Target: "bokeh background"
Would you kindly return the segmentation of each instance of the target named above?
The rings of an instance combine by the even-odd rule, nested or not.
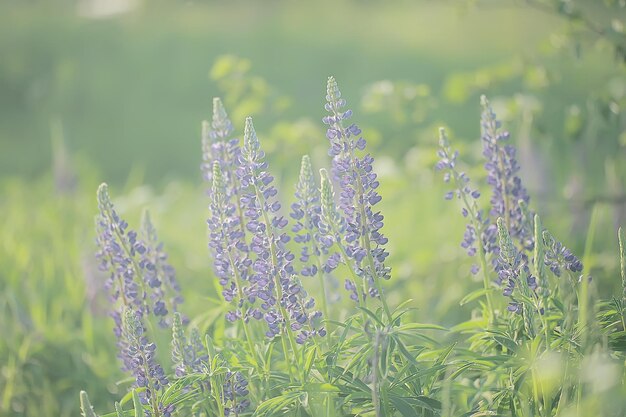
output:
[[[438,126],[446,126],[472,178],[482,182],[479,96],[486,93],[518,148],[523,178],[530,192],[532,208],[542,216],[544,225],[590,264],[596,292],[607,298],[619,290],[616,229],[626,223],[626,6],[622,0],[374,1],[278,1],[4,0],[0,9],[0,416],[78,415],[78,390],[87,388],[98,410],[106,410],[128,385],[118,369],[102,284],[93,256],[95,191],[100,182],[109,182],[116,205],[132,226],[138,224],[141,211],[148,207],[181,281],[186,300],[183,310],[202,327],[219,326],[220,303],[212,277],[206,242],[206,204],[200,172],[200,121],[210,118],[212,97],[221,96],[239,133],[245,117],[251,114],[287,206],[293,194],[301,154],[310,153],[316,168],[328,167],[323,118],[326,77],[334,74],[369,143],[380,177],[393,278],[388,287],[392,305],[411,297],[416,320],[451,325],[471,315],[471,305],[458,305],[465,294],[481,285],[468,273],[472,262],[459,246],[464,228],[457,203],[443,201],[446,186],[434,169]]]

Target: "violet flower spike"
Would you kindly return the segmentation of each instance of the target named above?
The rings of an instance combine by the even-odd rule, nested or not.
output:
[[[439,134],[439,149],[436,155],[440,158],[434,168],[439,171],[444,171],[444,183],[452,182],[455,189],[446,193],[446,200],[455,197],[461,201],[463,205],[461,212],[464,217],[468,218],[468,221],[461,246],[465,249],[468,255],[472,257],[476,255],[478,250],[484,250],[485,253],[495,252],[497,248],[495,241],[495,234],[491,233],[486,233],[490,225],[490,219],[484,216],[483,211],[478,208],[477,200],[480,196],[479,191],[470,187],[470,179],[465,173],[458,170],[457,165],[458,151],[452,151],[449,140],[444,129],[440,127]],[[472,267],[472,273],[475,274],[481,269],[475,263]]]
[[[177,312],[177,306],[184,302],[180,292],[180,286],[176,278],[176,274],[175,270],[167,260],[169,255],[163,250],[164,244],[159,241],[156,230],[152,224],[150,217],[149,212],[145,210],[142,225],[142,236],[146,244],[147,249],[145,258],[140,261],[140,265],[145,267],[146,280],[152,289],[151,297],[154,301],[154,306],[153,311],[156,317],[160,317],[159,323],[161,327],[167,327],[171,326],[171,319],[167,317],[169,312]]]
[[[155,358],[156,352],[156,345],[148,340],[145,334],[145,329],[141,320],[141,316],[131,309],[128,308],[124,310],[123,323],[123,336],[127,343],[127,349],[122,353],[127,357],[126,361],[132,365],[130,370],[133,374],[135,378],[135,386],[139,388],[146,388],[139,394],[143,404],[150,406],[155,414],[161,405],[158,402],[158,391],[162,390],[168,386],[169,382],[161,366],[157,363]],[[163,408],[168,409],[169,405]]]
[[[244,142],[239,159],[237,175],[243,190],[241,199],[246,219],[246,229],[251,235],[250,251],[254,256],[250,278],[253,296],[260,299],[260,306],[265,312],[264,317],[268,328],[266,335],[270,338],[279,335],[284,328],[287,332],[300,331],[299,336],[306,336],[295,340],[303,343],[309,337],[319,332],[311,321],[319,316],[318,312],[309,312],[316,303],[307,294],[297,278],[292,262],[295,256],[287,250],[286,244],[291,238],[283,231],[289,222],[279,213],[281,206],[277,198],[277,190],[272,184],[273,176],[267,171],[268,167],[251,119],[249,116],[245,123]]]
[[[497,118],[486,97],[482,95],[481,102],[483,109],[481,117],[481,135],[483,147],[483,155],[486,159],[485,168],[487,172],[487,182],[492,188],[492,193],[490,201],[492,218],[502,217],[508,230],[510,231],[511,237],[517,241],[522,248],[533,249],[534,237],[533,229],[528,224],[520,206],[520,201],[528,205],[529,199],[527,191],[518,175],[520,168],[516,158],[516,148],[508,142],[510,138],[509,132],[501,130],[501,123]],[[530,219],[535,213],[529,212]]]
[[[147,243],[140,239],[135,231],[128,229],[128,224],[119,217],[109,197],[107,184],[102,184],[98,190],[98,196],[99,214],[96,221],[98,251],[96,255],[100,262],[100,270],[109,274],[105,286],[109,289],[111,301],[121,307],[131,308],[143,317],[153,314],[160,323],[165,323],[167,314],[166,299],[171,296],[176,302],[180,301],[178,291],[178,285],[173,277],[173,270],[169,270],[165,261],[167,257],[159,244],[155,247],[152,241]],[[161,288],[161,278],[168,279],[168,290]],[[153,229],[148,232],[150,238],[156,238],[156,233]],[[158,266],[154,261],[160,262]],[[171,288],[173,294],[169,294]]]
[[[244,412],[250,405],[250,400],[247,398],[249,393],[247,380],[241,372],[232,372],[228,371],[225,377],[225,381],[223,385],[223,401],[225,406],[224,411],[225,416],[229,416],[232,413],[237,416]]]
[[[542,234],[544,245],[544,263],[552,272],[555,276],[560,277],[564,271],[569,271],[578,274],[582,272],[583,268],[583,264],[573,253],[560,242],[555,239],[547,230],[544,230]]]
[[[326,268],[322,266],[322,255],[326,258],[333,256],[328,252],[333,242],[325,238],[320,230],[322,209],[321,204],[321,196],[315,180],[309,156],[305,154],[302,158],[299,180],[296,186],[296,202],[292,203],[290,216],[295,222],[291,230],[295,234],[294,241],[301,245],[300,260],[303,264],[300,274],[304,276],[318,276],[322,297],[322,309],[324,316],[328,317],[327,302],[328,295],[326,289],[324,274]]]
[[[205,180],[211,181],[212,167],[214,161],[218,160],[224,163],[230,160],[234,160],[238,151],[238,146],[239,140],[231,137],[234,131],[234,129],[220,98],[213,98],[213,111],[212,122],[202,121],[202,135],[201,133],[203,162],[201,166]]]
[[[382,287],[380,280],[390,279],[390,268],[384,264],[388,254],[384,247],[388,240],[380,231],[383,225],[382,213],[374,211],[374,206],[382,199],[377,190],[379,183],[372,168],[373,158],[368,154],[361,157],[356,154],[366,148],[366,140],[360,136],[361,131],[355,123],[344,128],[344,122],[352,116],[352,110],[343,110],[347,102],[341,98],[341,93],[334,78],[329,76],[325,108],[330,114],[322,119],[328,127],[326,135],[330,143],[329,155],[333,156],[333,172],[340,184],[339,205],[346,222],[346,229],[343,237],[347,255],[351,260],[357,273],[367,286],[368,296],[379,298]],[[381,300],[389,318],[389,310],[384,299]]]
[[[245,234],[231,197],[227,195],[225,180],[219,161],[214,161],[212,174],[211,201],[209,206],[210,216],[207,222],[209,229],[209,247],[213,256],[213,269],[223,289],[222,294],[225,300],[236,308],[226,314],[226,319],[232,322],[243,317],[246,321],[251,317],[259,318],[261,314],[251,307],[246,310],[243,306],[254,306],[256,298],[256,294],[249,284],[249,270],[252,264],[248,254],[248,247],[245,241]]]

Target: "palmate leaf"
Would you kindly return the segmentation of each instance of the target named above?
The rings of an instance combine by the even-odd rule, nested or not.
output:
[[[269,399],[261,403],[257,408],[253,415],[255,417],[284,415],[296,406],[298,401],[305,392],[299,391],[291,391]]]
[[[621,332],[616,332],[609,335],[609,347],[615,351],[622,352],[626,352],[626,331],[619,331]]]

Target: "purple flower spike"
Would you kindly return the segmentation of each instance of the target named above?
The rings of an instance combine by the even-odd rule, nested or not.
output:
[[[142,402],[155,407],[158,403],[158,395],[157,391],[165,389],[169,385],[169,381],[166,376],[162,368],[156,361],[156,347],[154,343],[150,342],[145,334],[145,329],[142,322],[140,314],[129,308],[124,309],[122,336],[126,343],[125,348],[121,353],[124,358],[124,362],[129,365],[128,371],[132,372],[135,379],[135,386],[139,388],[145,388],[140,394]]]
[[[510,232],[512,238],[519,242],[520,246],[529,249],[534,248],[534,238],[532,229],[525,220],[520,203],[528,205],[529,196],[518,174],[520,168],[517,161],[515,147],[508,142],[510,138],[509,132],[501,130],[501,123],[496,116],[486,97],[482,95],[481,102],[483,109],[481,117],[481,135],[483,147],[483,155],[486,159],[485,168],[487,172],[487,182],[492,188],[490,215],[494,218],[502,217],[507,228]]]
[[[342,235],[346,253],[354,265],[354,269],[368,285],[367,293],[373,297],[378,297],[379,279],[390,279],[390,269],[384,264],[388,254],[384,247],[387,242],[386,238],[380,231],[383,225],[383,216],[373,208],[382,199],[377,191],[378,182],[372,166],[373,158],[368,154],[361,156],[357,155],[366,147],[366,140],[360,136],[361,131],[356,124],[346,125],[345,121],[351,117],[352,111],[345,109],[346,101],[341,98],[341,93],[334,78],[329,76],[328,82],[325,108],[330,114],[322,119],[327,126],[327,137],[331,143],[329,153],[333,158],[333,173],[339,184],[339,207],[343,213],[345,224],[345,231]]]
[[[245,227],[251,238],[250,246],[252,262],[252,270],[248,279],[250,284],[249,297],[260,300],[260,308],[265,311],[264,317],[268,328],[266,333],[269,338],[279,335],[285,328],[293,329],[292,325],[296,323],[301,327],[301,335],[306,335],[305,339],[317,332],[311,319],[316,314],[307,312],[315,303],[309,297],[297,278],[295,269],[292,264],[295,257],[285,246],[290,240],[285,230],[289,222],[279,214],[281,206],[276,196],[277,191],[273,184],[273,178],[268,171],[268,164],[264,160],[264,153],[261,149],[251,118],[247,118],[244,133],[244,143],[238,160],[237,177],[242,188],[241,201],[246,223]]]
[[[143,317],[153,313],[161,325],[169,326],[168,313],[176,310],[176,306],[181,302],[180,291],[173,268],[167,263],[167,257],[148,216],[144,216],[144,226],[142,231],[143,241],[135,231],[128,229],[128,224],[119,217],[109,197],[107,184],[102,184],[98,190],[99,215],[96,220],[98,251],[96,255],[100,262],[100,270],[109,274],[105,285],[109,290],[110,298],[119,317],[123,308],[131,308]]]

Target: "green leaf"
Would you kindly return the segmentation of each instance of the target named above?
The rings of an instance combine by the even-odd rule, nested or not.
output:
[[[314,345],[312,348],[310,348],[305,359],[304,366],[304,379],[307,380],[315,357],[316,349]]]
[[[368,309],[364,307],[358,307],[358,309],[364,312],[377,323],[382,327],[385,327],[385,325],[379,317],[377,317],[375,313]]]
[[[312,393],[336,393],[341,391],[339,387],[329,383],[304,383],[304,388],[307,392]]]
[[[254,416],[274,416],[289,410],[301,396],[303,392],[297,391],[291,391],[265,401],[259,405],[253,415]]]
[[[412,408],[410,404],[405,400],[403,398],[391,395],[390,399],[393,405],[400,414],[405,417],[413,417],[417,415],[416,410]]]
[[[402,341],[396,338],[396,342],[401,354],[412,364],[416,366],[418,365],[418,363],[415,357],[409,351]],[[423,349],[420,349],[420,353],[421,351]]]
[[[83,417],[98,417],[97,415],[94,411],[87,394],[84,390],[80,392],[80,397],[81,409]]]
[[[442,326],[434,324],[422,323],[408,323],[402,325],[397,328],[397,330],[401,331],[416,330],[433,330],[448,331],[448,329]]]
[[[125,417],[124,414],[123,409],[122,411],[121,405],[117,402],[115,402],[116,417]]]
[[[144,417],[145,413],[144,412],[143,406],[141,403],[137,390],[133,390],[133,395],[132,393],[133,400],[133,404],[135,415],[135,417]]]
[[[458,304],[462,306],[471,302],[486,295],[486,294],[491,291],[484,288],[482,288],[473,291],[468,294],[465,297],[464,296]]]
[[[497,336],[493,336],[493,340],[494,340],[499,344],[507,349],[512,352],[516,352],[518,348],[519,347],[515,341],[508,337],[503,336],[499,335],[495,335]]]

